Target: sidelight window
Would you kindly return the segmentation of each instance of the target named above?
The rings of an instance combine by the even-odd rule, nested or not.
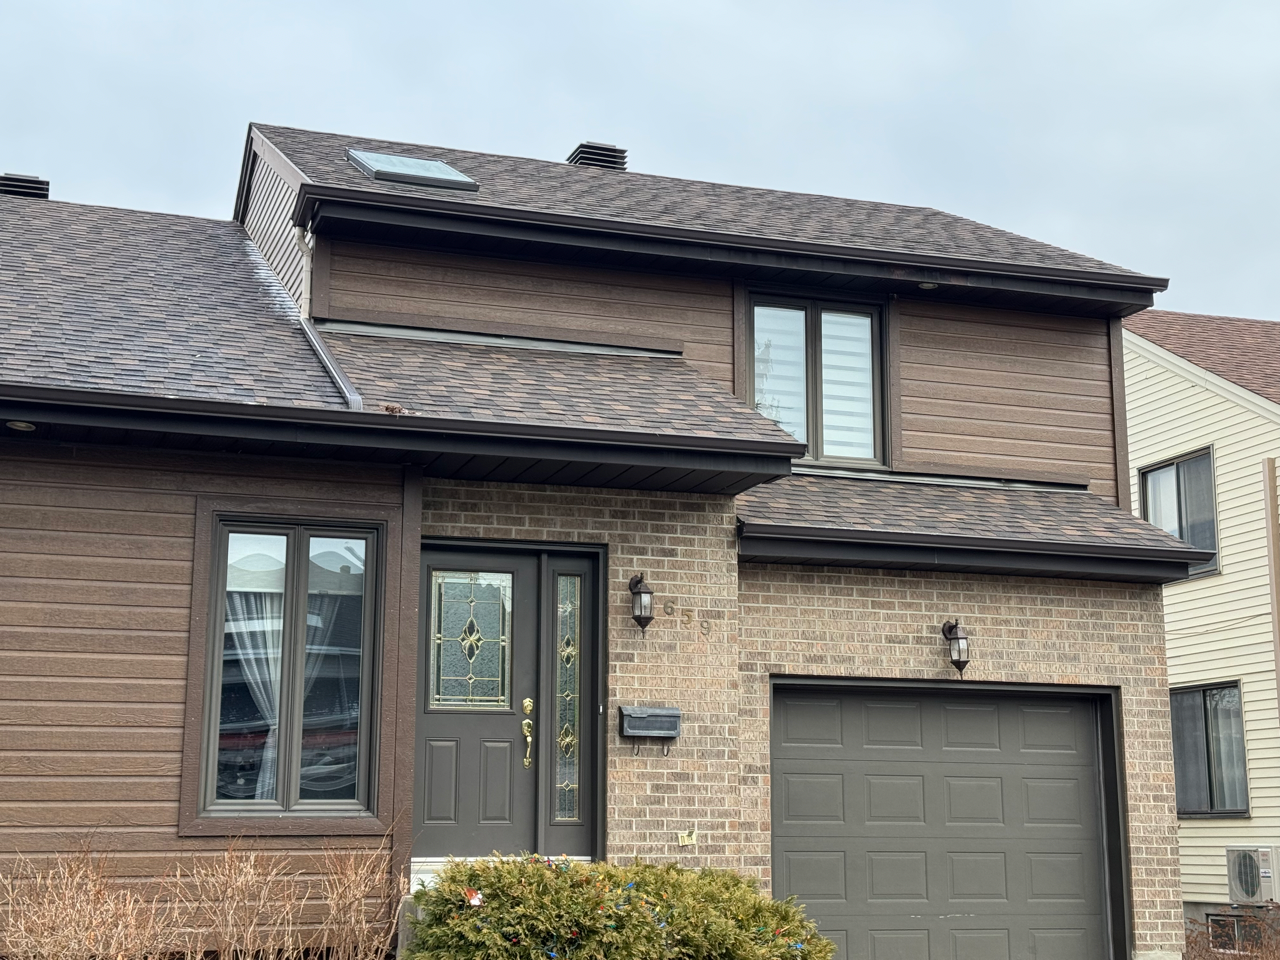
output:
[[[1171,703],[1177,812],[1181,816],[1226,816],[1246,814],[1248,809],[1246,765],[1240,688],[1237,683],[1171,692]]]
[[[1212,454],[1206,450],[1141,472],[1144,519],[1194,546],[1207,550],[1217,550],[1215,496]],[[1209,561],[1190,567],[1190,575],[1217,572],[1218,561],[1216,556]]]
[[[753,310],[754,392],[755,407],[808,446],[808,457],[817,460],[880,462],[883,458],[880,416],[879,323],[873,311],[810,303],[778,301],[756,303]]]
[[[211,812],[359,811],[368,807],[370,700],[374,606],[372,602],[376,549],[374,531],[291,524],[225,523],[219,526],[219,555],[210,718],[210,744],[205,807]]]

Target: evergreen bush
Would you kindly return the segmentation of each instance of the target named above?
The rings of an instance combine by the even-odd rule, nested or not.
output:
[[[450,861],[430,888],[422,887],[414,895],[418,916],[410,921],[414,935],[407,955],[414,960],[684,960],[831,960],[835,945],[820,936],[794,900],[776,901],[759,894],[755,881],[721,869],[688,870],[671,864],[616,866],[559,859],[497,857],[478,861]]]

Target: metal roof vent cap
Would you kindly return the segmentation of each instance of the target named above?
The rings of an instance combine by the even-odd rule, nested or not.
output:
[[[591,142],[583,142],[576,147],[567,160],[569,164],[607,169],[626,170],[627,164],[627,151],[615,145]]]
[[[6,173],[0,176],[0,194],[45,200],[49,199],[50,182],[34,176],[20,174]]]

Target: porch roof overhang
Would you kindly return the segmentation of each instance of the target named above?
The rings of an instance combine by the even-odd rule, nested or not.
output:
[[[797,443],[723,436],[661,436],[640,432],[538,423],[491,422],[441,417],[396,416],[390,413],[228,402],[0,383],[0,422],[24,421],[37,427],[30,432],[3,431],[7,439],[145,446],[150,448],[412,464],[420,465],[426,477],[619,488],[731,495],[789,474]]]
[[[739,501],[739,557],[742,562],[928,570],[1162,584],[1186,578],[1191,566],[1213,558],[1213,552],[1193,548],[1080,488],[920,483],[904,479],[868,480],[805,476],[796,476],[745,494]]]

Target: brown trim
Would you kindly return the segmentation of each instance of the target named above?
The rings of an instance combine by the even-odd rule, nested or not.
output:
[[[396,678],[400,651],[395,641],[401,624],[402,582],[402,507],[270,498],[201,496],[196,502],[188,673],[181,773],[178,834],[182,836],[352,836],[385,834],[390,827],[394,785],[395,735],[380,718],[396,716]],[[372,814],[310,816],[299,814],[266,816],[201,814],[201,786],[206,730],[208,664],[212,643],[209,632],[213,620],[214,538],[215,524],[221,514],[252,518],[374,524],[382,529],[381,586],[375,632],[375,695],[380,702],[373,737],[374,749],[371,768]]]
[[[325,317],[329,315],[331,294],[331,240],[322,236],[315,236],[314,247],[311,263],[312,274],[310,287],[311,299],[311,317]]]
[[[897,295],[890,295],[884,309],[884,346],[882,360],[884,367],[884,379],[885,387],[883,397],[887,435],[884,450],[886,468],[895,468],[904,461],[902,421],[902,403],[900,333],[900,303]]]
[[[753,393],[754,380],[753,373],[753,348],[752,325],[750,321],[750,303],[745,282],[735,279],[732,288],[734,395],[750,404],[754,402]]]
[[[1274,667],[1278,691],[1280,689],[1280,503],[1276,472],[1277,458],[1266,458],[1263,462],[1267,556],[1268,560],[1268,582],[1272,622]]]
[[[556,328],[535,324],[525,324],[413,313],[406,313],[346,307],[329,307],[326,301],[326,313],[322,314],[315,308],[313,299],[313,312],[317,319],[349,321],[424,329],[432,329],[503,336],[515,336],[557,342],[570,342],[653,350],[681,354],[685,351],[683,341],[645,335]],[[572,334],[571,338],[563,336],[549,336],[549,333]]]
[[[420,573],[422,546],[423,481],[421,467],[409,466],[404,469],[403,486],[398,647],[394,685],[394,705],[384,708],[383,715],[388,718],[385,730],[393,732],[395,769],[393,778],[394,792],[392,814],[393,841],[392,845],[393,869],[407,868],[411,855],[414,829],[413,812],[415,782],[415,750],[419,637]]]
[[[1127,406],[1125,390],[1123,335],[1123,320],[1115,316],[1109,323],[1109,336],[1116,485],[1118,507],[1127,512],[1132,512],[1133,506],[1132,502],[1127,427]]]

